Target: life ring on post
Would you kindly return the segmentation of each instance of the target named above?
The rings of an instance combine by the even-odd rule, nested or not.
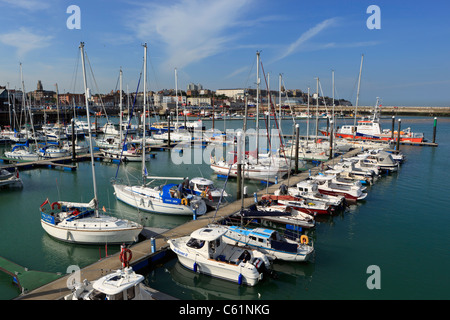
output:
[[[308,244],[309,242],[309,240],[307,236],[306,235],[302,235],[300,239],[301,244]]]
[[[54,210],[57,205],[58,210],[62,209],[61,208],[61,204],[58,202],[53,202],[51,205],[51,209]]]
[[[184,197],[181,201],[181,204],[184,205],[188,205],[188,200],[185,198]]]
[[[123,249],[120,254],[120,261],[124,264],[122,265],[127,266],[129,265],[129,261],[131,261],[132,255],[132,251],[130,249],[126,248],[127,249]]]

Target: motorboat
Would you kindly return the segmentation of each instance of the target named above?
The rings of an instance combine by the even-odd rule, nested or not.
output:
[[[142,152],[142,148],[137,146],[132,143],[125,143],[123,148],[114,148],[104,149],[101,151],[105,157],[114,160],[118,160],[126,162],[128,161],[133,162],[142,162],[145,157],[145,161],[150,161],[150,155]]]
[[[392,172],[397,171],[399,167],[399,163],[393,159],[392,154],[382,150],[371,150],[369,151],[357,156],[363,159],[365,163],[369,163],[380,168],[381,170],[386,171]]]
[[[333,182],[337,184],[351,186],[355,186],[359,188],[363,191],[367,189],[365,185],[364,187],[363,185],[359,179],[355,180],[355,179],[346,178],[346,177],[340,175],[341,172],[339,170],[335,170],[331,171],[327,170],[329,171],[326,173],[320,173],[314,176],[309,177],[310,180],[317,180],[320,185],[321,181],[327,180],[331,180]]]
[[[37,152],[41,157],[45,159],[49,159],[65,157],[70,155],[70,151],[67,149],[60,146],[60,143],[54,142],[48,142],[48,143],[38,150]]]
[[[268,164],[256,163],[252,164],[246,161],[242,164],[243,172],[242,176],[246,179],[274,182],[279,179],[288,174],[290,169],[284,166],[280,167],[275,164],[273,165]],[[226,176],[233,177],[237,177],[237,162],[229,163],[227,161],[223,160],[216,161],[213,156],[210,159],[210,167],[216,174]]]
[[[270,204],[268,201],[262,200],[261,202],[248,208],[241,209],[237,214],[241,216],[242,219],[246,219],[251,221],[260,219],[261,221],[266,220],[277,224],[281,224],[293,226],[296,228],[310,229],[315,227],[315,221],[313,216],[300,210],[297,210],[291,206],[274,203]]]
[[[346,204],[345,197],[340,195],[336,196],[325,194],[320,193],[318,187],[318,183],[312,180],[304,180],[297,183],[295,187],[289,187],[289,188],[285,185],[281,185],[279,189],[274,192],[275,195],[289,195],[302,198],[306,200],[316,201],[320,201],[332,207],[331,211],[335,211],[337,209],[341,209],[345,208]]]
[[[223,237],[229,229],[222,226],[209,226],[194,231],[188,236],[169,239],[168,241],[170,248],[177,256],[180,263],[188,269],[214,277],[237,283],[241,285],[256,286],[264,277],[264,275],[271,266],[269,258],[264,254],[257,250],[244,248],[228,244]]]
[[[381,106],[378,101],[374,107],[372,116],[369,118],[365,118],[358,120],[356,126],[352,125],[344,125],[333,133],[336,137],[380,141],[387,141],[396,139],[399,137],[401,142],[407,141],[408,142],[417,142],[419,143],[424,141],[424,133],[416,133],[412,132],[410,126],[399,133],[396,131],[393,132],[389,129],[382,129],[380,123],[380,114]],[[324,135],[329,135],[329,131],[321,130],[319,131]]]
[[[223,237],[227,243],[243,247],[247,247],[258,250],[266,255],[271,259],[275,260],[303,262],[308,261],[314,252],[314,248],[306,235],[302,235],[300,242],[284,237],[276,230],[264,228],[258,228],[252,229],[235,226],[227,226],[227,231]]]
[[[263,195],[261,199],[262,207],[283,206],[291,207],[296,210],[313,216],[326,214],[327,215],[331,215],[331,206],[324,201],[318,200],[313,201],[309,199],[306,199],[289,195]]]
[[[343,184],[333,181],[333,179],[329,177],[322,177],[318,179],[314,179],[318,184],[318,188],[319,192],[323,194],[334,195],[341,195],[345,197],[346,201],[352,201],[354,202],[358,200],[362,200],[367,197],[367,193],[363,192],[361,186],[353,185]]]
[[[370,169],[369,170],[365,168],[357,167],[356,166],[354,161],[341,161],[330,167],[334,170],[341,172],[343,175],[352,176],[361,180],[366,180],[364,181],[372,182],[374,177],[376,176],[375,171]]]
[[[105,275],[94,281],[85,280],[81,282],[75,282],[72,286],[72,292],[64,297],[64,300],[155,300],[153,296],[152,291],[149,287],[144,284],[145,277],[141,274],[137,274],[128,263],[120,269],[115,270]],[[122,248],[120,255],[121,260],[123,260],[125,255],[130,255],[128,256],[131,260],[131,250]]]
[[[202,177],[196,177],[186,182],[183,191],[186,194],[194,194],[202,197],[208,207],[216,207],[219,202],[219,200],[223,199],[228,196],[227,192],[225,190],[216,188],[213,181]]]
[[[23,187],[23,183],[19,176],[19,173],[17,169],[16,169],[15,173],[9,171],[5,169],[1,169],[0,172],[0,187],[6,187],[19,188]]]

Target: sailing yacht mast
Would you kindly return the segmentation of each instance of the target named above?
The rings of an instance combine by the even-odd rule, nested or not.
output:
[[[177,70],[175,67],[175,83],[176,99],[176,129],[178,129],[179,116],[178,105],[178,95],[177,74]],[[167,129],[170,130],[170,128]]]
[[[143,114],[143,128],[142,149],[142,173],[143,185],[145,185],[146,169],[146,156],[145,151],[146,147],[145,143],[146,139],[145,135],[146,129],[145,122],[146,124],[146,114],[147,92],[147,43],[146,43],[142,46],[144,46],[144,93]]]
[[[281,128],[281,120],[282,114],[281,97],[281,93],[282,79],[282,75],[280,72],[279,77],[279,128]]]
[[[256,102],[256,160],[258,164],[259,156],[259,89],[260,85],[259,70],[260,57],[260,53],[261,52],[257,51],[257,80],[256,85],[257,83]]]
[[[354,124],[354,137],[356,134],[356,124],[357,112],[359,100],[359,96],[360,88],[361,77],[363,62],[364,54],[362,54],[360,68],[359,74],[358,85],[356,101],[355,111]]]
[[[120,68],[120,94],[119,109],[120,109],[119,113],[119,117],[120,123],[119,130],[120,134],[119,135],[120,139],[120,143],[124,142],[123,141],[122,125],[123,121],[122,116],[122,87],[123,75],[122,68]]]
[[[93,180],[94,198],[94,206],[95,214],[97,218],[99,217],[98,206],[98,201],[97,188],[95,174],[94,154],[93,149],[92,132],[90,123],[89,100],[89,92],[87,86],[87,82],[85,65],[84,48],[84,42],[80,42],[80,46],[82,65],[83,77],[85,96],[85,100],[87,117],[89,137],[89,141],[91,160],[92,176]]]

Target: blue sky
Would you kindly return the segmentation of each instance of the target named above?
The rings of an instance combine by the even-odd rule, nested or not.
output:
[[[360,95],[360,105],[373,105],[379,96],[384,105],[414,105],[449,106],[450,70],[450,26],[448,15],[450,8],[448,1],[365,1],[323,0],[313,1],[291,0],[175,0],[157,1],[117,0],[0,0],[0,85],[20,88],[20,74],[19,63],[22,62],[26,90],[35,90],[37,81],[41,80],[46,90],[54,90],[57,82],[60,92],[82,92],[82,87],[78,45],[83,40],[95,80],[90,85],[93,91],[108,92],[117,88],[119,69],[123,69],[125,90],[135,91],[143,60],[143,42],[148,43],[148,79],[150,91],[175,87],[174,68],[178,69],[178,87],[185,90],[189,83],[199,83],[209,89],[255,87],[256,51],[261,51],[261,60],[266,74],[270,74],[270,88],[277,89],[280,72],[287,89],[315,90],[318,76],[324,95],[332,96],[331,76],[334,69],[335,75],[336,98],[348,99],[355,104],[359,69],[362,53],[364,57]],[[81,8],[81,30],[69,30],[65,22],[71,15],[65,12],[71,4]],[[381,30],[369,30],[365,24],[371,14],[366,13],[368,6],[374,4],[380,7]]]

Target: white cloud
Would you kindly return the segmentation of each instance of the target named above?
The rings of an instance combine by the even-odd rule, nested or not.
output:
[[[303,44],[317,35],[324,30],[336,24],[338,18],[332,18],[323,21],[311,28],[305,32],[285,49],[282,55],[275,60],[275,61],[283,59],[299,50]]]
[[[46,47],[50,45],[50,40],[54,38],[51,36],[42,36],[34,33],[27,28],[21,27],[18,31],[14,31],[7,33],[0,34],[0,42],[6,45],[18,48],[17,49],[17,54],[19,58],[23,57],[29,52],[33,50]]]
[[[157,42],[164,44],[167,56],[165,64],[167,68],[181,68],[216,54],[226,49],[226,45],[238,37],[237,26],[248,10],[253,0],[182,0],[170,5],[149,4],[141,7],[136,21],[130,26],[141,40],[148,41],[151,46]]]
[[[48,8],[50,6],[49,3],[43,2],[45,1],[27,0],[0,0],[0,3],[4,3],[13,6],[18,7],[29,10],[40,10]]]

